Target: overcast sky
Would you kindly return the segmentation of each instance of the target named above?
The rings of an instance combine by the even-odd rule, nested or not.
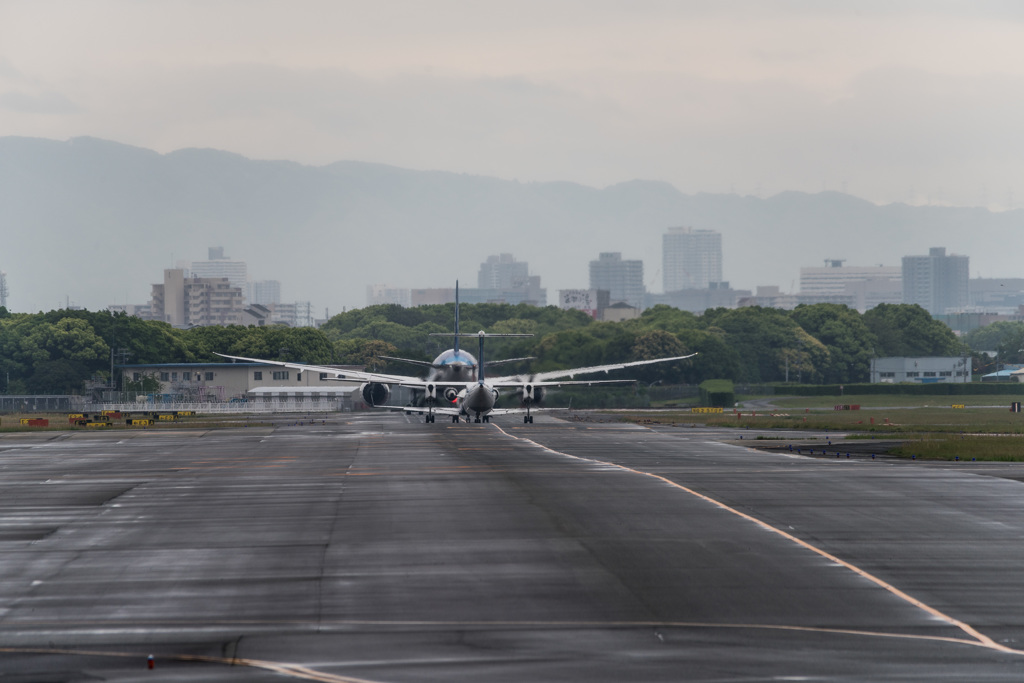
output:
[[[1024,204],[1024,2],[809,2],[727,2],[559,0],[389,2],[214,0],[0,1],[0,134],[64,139],[86,134],[167,152],[184,147],[214,147],[256,158],[286,159],[317,165],[339,160],[358,160],[530,180],[569,180],[599,187],[636,178],[668,181],[684,192],[733,192],[766,196],[785,190],[841,190],[873,201],[992,206],[993,210]]]

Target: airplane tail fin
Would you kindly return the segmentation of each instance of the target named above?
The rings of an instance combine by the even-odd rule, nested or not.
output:
[[[460,347],[459,307],[459,284],[457,279],[456,283],[455,294],[454,332],[454,342],[453,349],[457,358]]]
[[[477,362],[477,376],[479,384],[485,381],[484,339],[489,337],[492,338],[525,338],[534,336],[533,334],[511,333],[488,333],[481,331],[475,334],[456,334],[456,342],[461,337],[479,339],[479,346]],[[523,359],[513,359],[516,360],[525,360]]]

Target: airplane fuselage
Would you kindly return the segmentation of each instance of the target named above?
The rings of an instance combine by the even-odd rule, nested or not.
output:
[[[477,383],[460,391],[457,400],[459,410],[469,418],[475,418],[477,422],[482,418],[486,418],[494,408],[498,393],[494,388],[484,382]]]
[[[477,371],[477,361],[475,357],[463,350],[448,349],[436,357],[428,374],[427,381],[442,385],[446,382],[462,383],[475,380]]]

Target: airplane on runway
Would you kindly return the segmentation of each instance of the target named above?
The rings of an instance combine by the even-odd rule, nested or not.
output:
[[[455,291],[454,336],[453,348],[442,352],[431,362],[386,356],[378,356],[382,359],[430,368],[425,380],[440,385],[443,394],[445,388],[455,388],[467,382],[476,382],[478,360],[473,355],[460,348],[460,338],[477,337],[477,334],[465,335],[460,332],[459,299],[459,282],[456,281]],[[491,367],[502,364],[534,360],[530,357],[486,361],[486,366]],[[531,335],[491,334],[486,336],[518,336],[522,337]],[[428,336],[448,336],[448,333],[432,333]],[[454,400],[454,394],[448,396],[449,401]],[[372,407],[375,402],[367,401]],[[451,382],[451,387],[446,386]]]
[[[405,406],[386,406],[374,401],[366,400],[370,406],[426,414],[425,422],[433,423],[437,414],[449,415],[455,424],[465,415],[466,421],[487,422],[492,415],[524,414],[524,423],[533,423],[532,407],[541,401],[546,389],[572,385],[588,386],[631,383],[635,380],[558,380],[558,378],[601,372],[692,358],[696,353],[681,356],[552,371],[527,375],[510,376],[487,379],[483,359],[484,340],[489,337],[524,337],[533,335],[489,334],[481,331],[475,335],[462,334],[461,337],[478,337],[480,362],[476,363],[477,375],[476,380],[463,382],[437,381],[407,376],[358,371],[342,370],[330,367],[217,354],[227,359],[281,366],[302,371],[323,373],[329,381],[362,382],[361,393],[365,399],[386,399],[390,394],[390,384],[425,392],[427,406],[423,407]],[[500,394],[499,389],[509,389],[522,396],[523,408],[496,408],[495,403]],[[437,405],[439,396],[448,401],[448,405]]]
[[[524,414],[524,423],[533,423],[532,408],[541,402],[547,389],[573,385],[590,386],[629,383],[635,380],[571,380],[577,375],[603,373],[626,368],[693,358],[697,353],[681,356],[499,377],[487,379],[486,366],[530,359],[523,358],[484,362],[484,340],[489,337],[529,337],[531,334],[495,334],[482,331],[475,334],[461,333],[459,327],[458,282],[456,293],[454,348],[441,353],[433,362],[387,357],[382,358],[431,367],[427,378],[359,371],[342,370],[330,367],[216,354],[227,359],[281,366],[297,370],[321,373],[328,380],[362,383],[360,391],[368,406],[426,414],[425,421],[433,424],[437,413],[450,416],[453,423],[459,422],[463,416],[477,423],[488,422],[491,415]],[[392,385],[408,388],[424,394],[426,406],[385,406]],[[495,404],[500,394],[499,389],[510,389],[521,398],[522,408],[496,408]],[[479,339],[479,356],[475,358],[460,348],[460,339],[468,337]],[[447,336],[447,333],[436,333],[431,336]],[[442,397],[446,403],[438,404]]]

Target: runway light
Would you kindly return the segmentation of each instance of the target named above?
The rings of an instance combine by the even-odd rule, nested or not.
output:
[[[155,665],[155,659],[154,657],[151,653],[147,658],[147,665],[148,669],[154,669]]]

